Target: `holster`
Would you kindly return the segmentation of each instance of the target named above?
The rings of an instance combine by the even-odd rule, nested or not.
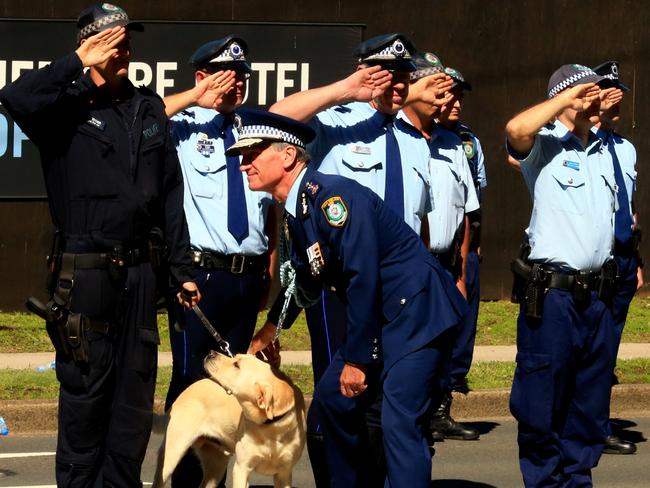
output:
[[[534,264],[531,269],[530,279],[526,282],[524,292],[524,311],[525,315],[528,320],[534,320],[538,321],[542,319],[544,299],[548,281],[548,274],[543,270],[539,264]]]
[[[521,303],[524,301],[526,281],[528,281],[531,271],[531,266],[527,262],[531,249],[527,239],[525,237],[520,246],[518,256],[511,264],[511,270],[513,274],[513,284],[511,294],[511,303]]]
[[[614,298],[619,289],[621,277],[620,278],[618,263],[612,259],[602,265],[599,281],[598,292],[599,298],[610,308],[613,304]]]

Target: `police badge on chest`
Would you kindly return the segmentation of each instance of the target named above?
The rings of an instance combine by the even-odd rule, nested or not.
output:
[[[309,246],[306,250],[311,273],[314,276],[319,276],[323,268],[324,268],[325,262],[321,251],[320,244],[317,242]]]

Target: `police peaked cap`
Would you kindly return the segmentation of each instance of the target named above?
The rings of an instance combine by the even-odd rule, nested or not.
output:
[[[90,6],[83,10],[80,14],[77,21],[77,27],[79,30],[77,37],[77,42],[96,34],[104,30],[118,26],[123,26],[129,29],[141,32],[144,31],[144,26],[138,22],[132,22],[124,10],[118,6],[107,3],[102,3]]]
[[[626,92],[630,90],[627,86],[620,82],[619,75],[619,63],[616,61],[609,61],[592,68],[595,73],[604,77],[608,79],[612,82],[613,86],[622,90]]]
[[[296,120],[277,114],[258,109],[238,109],[235,114],[234,126],[238,132],[238,141],[226,150],[226,155],[230,156],[239,154],[242,149],[252,147],[267,142],[285,142],[303,148],[315,138],[315,131],[307,125]]]
[[[250,73],[252,70],[245,57],[248,52],[248,47],[244,39],[231,35],[223,38],[208,42],[199,47],[192,55],[188,62],[197,70],[212,66],[221,70],[233,70],[239,72]]]
[[[579,84],[595,83],[602,87],[612,86],[612,82],[603,76],[596,74],[592,69],[580,64],[566,64],[557,69],[550,77],[548,85],[548,99],[552,98],[564,90]]]
[[[459,85],[463,90],[471,91],[472,89],[471,84],[467,82],[461,73],[457,70],[453,68],[449,67],[445,67],[444,71],[447,75],[451,77],[453,81],[452,89]]]
[[[404,35],[400,33],[393,33],[377,36],[369,39],[363,42],[353,51],[353,55],[357,58],[359,64],[375,65],[379,65],[386,69],[403,72],[411,72],[416,70],[416,67],[412,60],[412,56],[416,51],[414,44]]]
[[[425,77],[435,74],[444,72],[444,67],[439,57],[431,52],[417,52],[413,54],[412,59],[416,69],[410,75],[410,80],[413,82]]]

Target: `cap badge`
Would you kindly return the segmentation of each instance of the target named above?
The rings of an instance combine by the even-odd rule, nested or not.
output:
[[[619,76],[618,67],[617,65],[613,63],[611,66],[611,71],[613,75],[617,77]]]
[[[427,61],[433,65],[436,66],[441,64],[440,60],[434,54],[430,53],[425,53],[424,57],[426,61]]]
[[[406,49],[404,45],[401,40],[398,39],[393,42],[392,48],[393,54],[397,57],[404,57],[406,54]]]
[[[342,227],[346,222],[348,215],[348,211],[340,196],[334,196],[325,201],[321,206],[322,211],[323,211],[327,221],[332,227]]]
[[[108,12],[119,12],[123,10],[121,8],[116,6],[109,3],[103,3],[102,5],[102,9]]]
[[[582,71],[590,71],[591,69],[583,65],[577,64],[573,64],[572,67],[577,70]]]
[[[197,142],[196,147],[197,151],[203,156],[207,158],[208,157],[215,152],[214,141],[208,138],[207,134],[203,133],[199,133]]]
[[[235,42],[232,42],[229,48],[230,53],[231,57],[235,60],[239,59],[244,55],[243,50],[239,44]]]

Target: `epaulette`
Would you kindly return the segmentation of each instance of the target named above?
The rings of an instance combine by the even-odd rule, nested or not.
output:
[[[144,96],[147,96],[156,98],[160,100],[161,101],[163,101],[163,98],[157,93],[153,90],[145,86],[139,86],[135,88]]]

